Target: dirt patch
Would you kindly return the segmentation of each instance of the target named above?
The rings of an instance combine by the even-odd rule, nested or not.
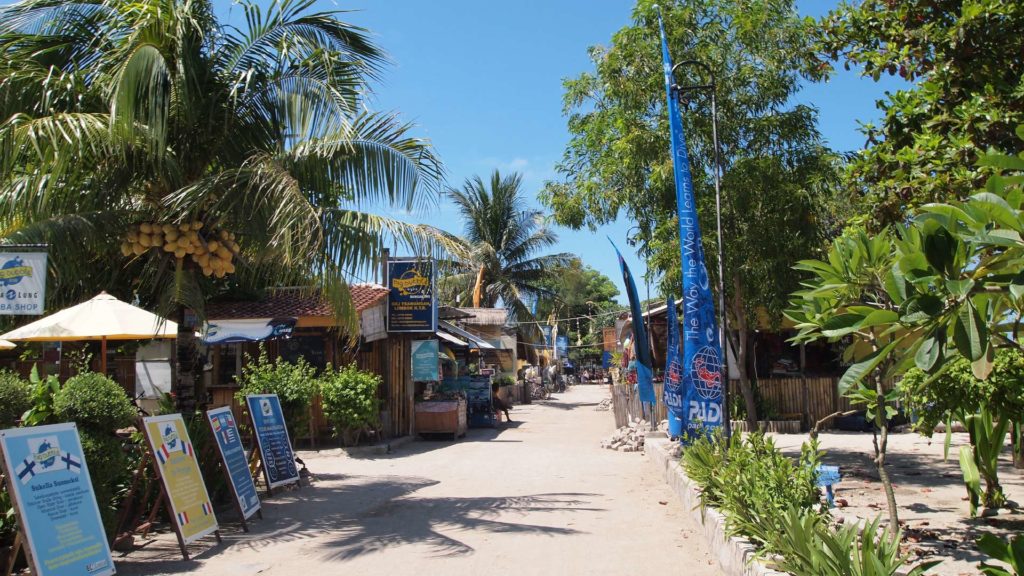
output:
[[[904,524],[907,551],[923,558],[944,560],[930,573],[947,576],[978,573],[977,564],[987,558],[976,549],[975,541],[981,534],[991,533],[1003,536],[1024,531],[1024,512],[1000,510],[998,516],[971,519],[957,456],[960,446],[968,445],[967,434],[953,433],[949,460],[943,460],[944,435],[937,434],[931,439],[912,433],[890,435],[887,461],[889,473],[893,480],[900,519]],[[819,438],[821,449],[826,451],[825,464],[839,466],[843,479],[836,487],[836,502],[845,502],[848,506],[832,510],[834,515],[850,522],[887,515],[885,497],[873,460],[872,435],[868,433],[837,433],[823,433]],[[1013,467],[1008,446],[1000,464],[1000,481],[1009,500],[1024,504],[1024,475]],[[807,435],[775,435],[776,445],[787,454],[796,456]]]

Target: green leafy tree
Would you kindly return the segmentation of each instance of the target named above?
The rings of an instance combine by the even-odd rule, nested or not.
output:
[[[820,53],[833,61],[842,61],[845,67],[860,66],[862,75],[878,79],[883,75],[898,76],[912,84],[908,88],[889,92],[878,104],[883,116],[879,124],[863,127],[869,145],[851,163],[847,180],[851,188],[866,195],[866,204],[876,224],[883,225],[901,221],[908,210],[927,203],[966,198],[984,184],[994,167],[976,163],[990,147],[1007,152],[1024,152],[1024,143],[1014,138],[1014,128],[1024,122],[1024,93],[1020,80],[1024,71],[1024,7],[1017,0],[938,1],[926,0],[867,0],[860,2],[845,2],[824,18]]]
[[[559,333],[568,335],[571,344],[587,347],[570,349],[570,356],[599,355],[602,348],[602,329],[607,326],[614,326],[615,312],[624,309],[615,299],[619,294],[618,288],[608,277],[577,259],[557,267],[540,283],[552,295],[537,302],[536,316],[541,322],[549,318],[575,318],[559,325]]]
[[[835,241],[825,260],[802,261],[795,267],[812,275],[803,282],[805,289],[795,293],[789,315],[798,325],[797,341],[852,337],[856,343],[845,351],[852,364],[839,381],[840,392],[851,396],[855,402],[867,404],[882,438],[875,442],[876,463],[887,494],[891,525],[897,526],[897,512],[891,485],[884,468],[886,425],[900,391],[884,389],[882,381],[896,377],[914,366],[930,374],[938,373],[959,357],[970,363],[972,374],[981,381],[990,377],[997,348],[1021,349],[1019,338],[1024,291],[1024,213],[1021,209],[1024,198],[1024,154],[1009,156],[992,153],[981,159],[984,164],[1009,169],[988,179],[985,190],[973,194],[966,201],[922,206],[910,223],[871,236],[856,230]],[[1017,130],[1024,139],[1024,129]]]
[[[449,188],[448,197],[458,208],[465,226],[456,272],[447,281],[461,287],[465,298],[459,300],[471,302],[474,307],[495,307],[500,300],[513,318],[529,320],[534,317],[527,303],[550,293],[541,284],[556,268],[572,260],[571,254],[538,254],[557,244],[557,236],[546,223],[540,211],[527,207],[521,187],[523,178],[517,173],[503,176],[495,169],[487,183],[478,176],[467,179],[461,189]]]
[[[759,309],[777,324],[789,293],[797,287],[792,275],[778,273],[794,261],[812,256],[821,245],[823,231],[834,229],[838,205],[828,193],[835,184],[841,160],[824,146],[817,129],[817,113],[812,107],[792,103],[802,81],[819,77],[812,49],[812,23],[799,18],[792,1],[686,0],[662,4],[669,44],[675,61],[697,60],[709,66],[717,81],[719,132],[723,172],[725,264],[730,355],[739,360],[741,387],[752,430],[757,411],[747,372],[749,340]],[[548,184],[541,196],[560,224],[575,228],[595,227],[625,215],[638,224],[641,252],[653,274],[663,274],[662,293],[681,293],[681,268],[673,173],[658,27],[652,0],[639,0],[633,12],[634,23],[613,35],[610,46],[589,49],[596,70],[565,81],[564,107],[571,137],[558,168],[562,179]],[[711,171],[714,159],[710,104],[693,93],[684,121],[706,255],[718,254]],[[681,72],[676,78],[684,86],[709,82],[696,67]],[[718,268],[709,262],[709,272]]]
[[[0,194],[0,226],[4,242],[48,242],[53,270],[48,308],[76,302],[105,289],[129,299],[134,291],[142,304],[179,319],[176,394],[180,409],[191,414],[199,369],[191,318],[202,320],[205,301],[216,295],[277,285],[317,285],[350,327],[356,326],[343,274],[376,265],[384,245],[394,240],[419,248],[429,231],[359,210],[372,203],[408,208],[431,202],[440,188],[441,166],[427,143],[414,137],[395,115],[364,112],[368,81],[378,76],[384,57],[364,31],[337,19],[338,12],[312,12],[313,0],[242,1],[245,24],[239,28],[216,21],[212,1],[128,0],[70,3],[47,0],[25,0],[0,8],[0,87]]]

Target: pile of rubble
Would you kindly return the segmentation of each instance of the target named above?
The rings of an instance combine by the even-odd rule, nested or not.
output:
[[[606,398],[601,400],[595,408],[595,410],[600,411],[607,411],[611,409],[612,402],[612,398]]]
[[[649,426],[645,419],[634,420],[630,417],[630,424],[622,427],[617,430],[607,439],[601,442],[602,448],[624,452],[638,452],[643,451],[645,439]]]

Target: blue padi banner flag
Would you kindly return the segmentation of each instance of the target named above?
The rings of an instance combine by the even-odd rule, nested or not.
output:
[[[412,379],[419,382],[426,381],[439,381],[439,342],[436,340],[415,340],[411,342],[412,368]]]
[[[545,347],[552,347],[552,331],[553,327],[550,325],[541,325],[541,329],[543,334]]]
[[[45,426],[11,429],[0,432],[0,439],[8,487],[16,504],[22,535],[27,546],[34,574],[41,576],[97,576],[114,574],[115,571],[77,429],[74,422]]]
[[[653,386],[653,365],[648,338],[634,279],[625,261],[615,245],[609,238],[617,254],[630,304],[636,352],[636,364],[638,393],[641,402],[652,403],[656,402]]]
[[[248,462],[230,405],[207,411],[207,417],[219,451],[230,481],[238,505],[244,519],[248,519],[260,509],[260,500],[248,466]]]
[[[569,339],[567,335],[557,335],[557,357],[562,358],[566,358],[568,355],[569,343]]]
[[[713,303],[705,261],[685,140],[678,103],[672,91],[672,63],[662,20],[658,14],[661,37],[676,192],[683,279],[683,358],[682,367],[684,396],[683,401],[685,430],[694,430],[721,426],[723,417],[722,356]]]
[[[438,312],[432,261],[425,259],[397,259],[388,261],[388,281],[387,332],[437,332]]]
[[[279,399],[276,394],[246,396],[247,404],[252,420],[265,474],[266,474],[269,488],[275,488],[279,486],[299,482],[299,477],[295,463],[295,459]]]
[[[665,372],[664,377],[664,389],[663,394],[668,413],[669,436],[681,436],[683,419],[683,382],[682,359],[680,353],[680,341],[679,324],[676,309],[676,301],[669,297],[667,305],[667,317],[668,329]]]

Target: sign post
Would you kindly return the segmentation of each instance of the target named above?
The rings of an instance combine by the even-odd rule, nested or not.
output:
[[[299,482],[299,474],[296,467],[295,458],[279,399],[276,394],[246,395],[247,405],[254,429],[268,494],[276,487]]]
[[[116,573],[104,532],[103,525],[75,423],[64,424],[12,429],[0,431],[0,446],[7,489],[13,502],[19,525],[19,532],[8,562],[8,570],[13,567],[20,545],[25,552],[32,573],[37,576],[69,576],[76,575],[103,576]]]
[[[42,315],[44,311],[48,256],[46,252],[2,252],[0,256],[0,315]]]
[[[184,560],[190,560],[186,545],[212,533],[220,540],[216,518],[213,509],[184,420],[180,413],[142,418],[143,430],[161,485],[164,499],[175,530]]]
[[[388,283],[387,332],[421,332],[432,333],[437,331],[438,313],[435,285],[433,261],[421,259],[393,259],[388,261]]]
[[[230,406],[207,411],[207,418],[217,446],[224,472],[240,515],[243,531],[248,532],[247,520],[254,514],[261,514],[259,497],[249,469],[243,445]]]

